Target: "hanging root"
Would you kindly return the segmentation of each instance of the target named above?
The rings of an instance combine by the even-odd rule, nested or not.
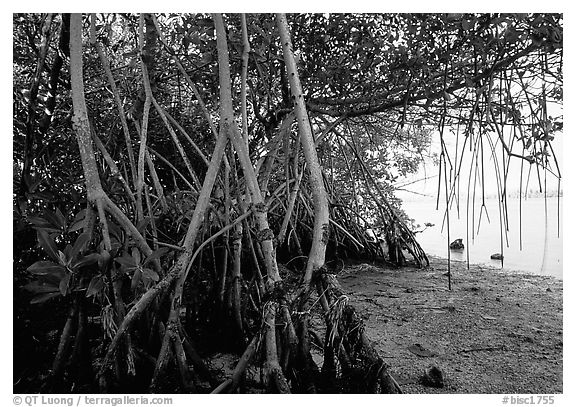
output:
[[[330,327],[327,332],[328,336],[328,340],[331,347],[334,347],[336,337],[338,336],[338,328],[340,325],[344,310],[348,306],[349,298],[345,295],[340,295],[331,305],[327,316],[328,326]]]
[[[342,387],[353,393],[397,393],[401,392],[400,388],[390,375],[386,365],[365,335],[363,320],[357,313],[342,290],[334,274],[323,273],[319,275],[321,287],[325,287],[323,291],[328,299],[333,300],[325,317],[328,329],[326,335],[325,347],[328,351],[328,355],[325,354],[325,359],[335,353],[342,369]],[[329,359],[328,364],[323,371],[328,375],[333,375],[334,368]]]
[[[70,349],[73,332],[76,328],[78,310],[79,306],[78,301],[74,301],[70,308],[69,315],[64,326],[60,339],[56,355],[52,367],[50,385],[54,390],[58,389],[61,383],[63,372],[65,365],[65,361]]]
[[[275,323],[278,305],[275,301],[269,301],[264,307],[264,315],[263,322],[265,351],[264,374],[264,381],[265,385],[270,392],[277,393],[291,393],[290,388],[283,373],[278,360],[278,354],[276,336],[276,328]]]
[[[237,364],[235,368],[231,377],[222,383],[214,389],[211,393],[215,394],[225,392],[232,393],[237,389],[241,381],[245,371],[254,355],[260,343],[261,339],[259,334],[254,336],[252,340],[244,352]]]

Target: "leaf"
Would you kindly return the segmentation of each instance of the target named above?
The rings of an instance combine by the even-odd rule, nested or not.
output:
[[[97,275],[92,278],[87,289],[86,296],[86,297],[90,297],[95,295],[99,293],[104,287],[104,281],[102,277],[103,276]]]
[[[189,37],[190,41],[191,42],[197,45],[202,45],[203,42],[199,36],[200,35],[194,34]]]
[[[85,219],[86,215],[86,208],[82,209],[75,215],[73,222],[83,221]]]
[[[212,27],[214,26],[214,22],[212,19],[208,18],[198,18],[196,21],[197,25],[201,27]]]
[[[57,218],[59,222],[59,226],[63,229],[65,229],[66,223],[66,219],[65,217],[62,213],[59,208],[57,208],[55,213]]]
[[[49,261],[37,261],[26,269],[31,273],[35,275],[40,275],[55,274],[62,273],[66,270],[62,265]]]
[[[207,64],[211,62],[213,58],[211,52],[204,52],[202,56],[202,62],[203,64]]]
[[[150,221],[150,217],[145,217],[145,218],[139,221],[136,227],[140,233],[143,233],[147,226]]]
[[[68,232],[74,232],[79,230],[83,228],[85,223],[83,218],[82,220],[75,222],[68,230]]]
[[[131,51],[130,51],[123,54],[123,57],[126,58],[133,58],[137,56],[138,54],[138,50],[136,49]]]
[[[165,247],[161,247],[151,253],[146,259],[143,264],[145,265],[149,263],[150,261],[161,258],[163,256],[171,250]]]
[[[59,250],[58,251],[58,255],[60,260],[60,264],[64,265],[68,263],[67,258],[65,254]]]
[[[155,282],[159,281],[160,278],[158,274],[154,271],[148,268],[145,268],[142,270],[142,274],[145,280],[150,280]]]
[[[28,198],[33,198],[41,200],[49,201],[53,201],[55,199],[53,194],[49,192],[45,191],[41,191],[39,192],[31,193],[27,193]]]
[[[114,236],[118,240],[120,241],[122,236],[122,229],[112,222],[109,222],[108,225],[110,234]]]
[[[65,256],[65,258],[71,258],[70,253],[72,249],[72,245],[71,244],[67,244],[63,252]]]
[[[64,228],[65,224],[60,223],[62,220],[56,213],[49,210],[45,210],[44,212],[44,216],[50,223],[52,225],[61,230]]]
[[[29,192],[33,193],[42,182],[43,180],[42,176],[35,179],[31,176],[27,174],[25,177],[25,182]]]
[[[113,257],[115,257],[122,248],[122,244],[117,240],[113,238],[112,240],[111,238],[111,248],[110,255]]]
[[[84,250],[86,246],[89,242],[91,238],[91,234],[88,232],[84,232],[78,236],[70,253],[69,258],[74,259],[76,258],[78,254]]]
[[[61,293],[57,292],[45,293],[37,295],[31,299],[30,304],[40,304],[60,295],[60,294]]]
[[[38,281],[34,281],[22,287],[24,289],[33,293],[44,293],[59,292],[59,290],[58,286],[50,284],[42,283]]]
[[[182,39],[182,43],[184,47],[184,49],[186,49],[187,50],[190,43],[190,38],[188,36],[184,36]]]
[[[109,252],[105,249],[103,249],[100,254],[99,256],[98,263],[99,268],[101,268],[101,269],[108,265],[111,259],[111,256]]]
[[[84,266],[93,264],[98,262],[100,255],[97,253],[91,253],[91,254],[78,258],[78,260],[70,266],[74,269],[77,269]]]
[[[128,67],[133,68],[135,68],[138,64],[138,58],[134,57],[135,58],[131,58],[128,63]]]
[[[141,258],[139,250],[135,247],[133,248],[132,249],[132,256],[136,265],[140,264],[141,262]]]
[[[132,257],[124,256],[123,257],[119,257],[115,259],[116,262],[123,266],[127,268],[135,268],[137,265]]]
[[[512,43],[517,42],[520,37],[520,34],[522,34],[513,27],[511,27],[506,31],[505,35],[505,39],[510,43]]]
[[[58,252],[59,252],[57,248],[56,244],[50,235],[46,231],[42,230],[37,230],[37,238],[40,245],[44,250],[51,258],[57,262],[60,262],[60,258]]]
[[[60,292],[64,297],[67,294],[71,277],[71,273],[68,273],[60,282],[59,287]]]
[[[27,215],[27,220],[35,226],[42,228],[46,227],[50,227],[50,223],[43,218],[42,217],[28,216]]]
[[[48,233],[51,234],[58,233],[56,234],[61,234],[62,232],[62,230],[49,225],[48,223],[47,226],[40,227],[38,226],[33,226],[34,229],[39,230],[43,230]]]
[[[131,290],[134,291],[138,285],[141,279],[142,273],[141,274],[141,270],[138,266],[138,268],[136,268],[132,277],[131,284]]]

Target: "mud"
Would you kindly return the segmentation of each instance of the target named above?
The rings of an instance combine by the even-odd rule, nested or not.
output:
[[[451,262],[452,290],[448,290],[447,259],[431,258],[431,266],[427,269],[410,268],[392,269],[365,263],[346,266],[338,275],[340,283],[350,297],[350,301],[363,316],[367,333],[405,393],[562,393],[563,341],[563,285],[561,280],[546,276],[538,276],[474,265],[468,270],[463,262]],[[444,386],[440,388],[423,385],[422,377],[430,366],[438,367],[444,375]]]

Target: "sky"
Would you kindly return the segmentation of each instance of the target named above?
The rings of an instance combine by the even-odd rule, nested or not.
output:
[[[439,166],[431,159],[426,159],[420,166],[418,172],[398,181],[398,185],[410,184],[405,191],[398,191],[397,195],[402,199],[411,201],[419,198],[423,194],[429,196],[436,196],[438,188],[438,180]],[[529,190],[544,190],[544,172],[540,170],[540,181],[535,164],[529,174],[529,163],[517,157],[512,157],[507,163],[509,163],[506,190],[510,193]],[[469,142],[464,150],[462,149],[463,137],[462,133],[456,138],[457,129],[452,127],[446,129],[444,133],[444,142],[455,170],[460,166],[460,191],[465,194],[467,189],[470,170],[473,158]],[[493,154],[488,140],[484,136],[484,175],[485,195],[498,195],[498,179],[503,179],[502,175],[497,176]],[[564,136],[563,132],[556,132],[550,144],[554,152],[562,177],[566,175],[563,169],[564,163]],[[498,171],[502,171],[503,167],[502,146],[497,133],[493,133],[488,136],[492,140],[496,153],[496,159]],[[432,135],[430,152],[439,155],[441,151],[441,139],[439,131],[435,131]],[[554,117],[563,115],[563,106],[555,103],[547,103],[547,115]],[[547,191],[558,190],[558,179],[549,173],[547,177]],[[526,156],[528,152],[522,152],[521,143],[517,142],[512,147],[512,153]],[[508,143],[512,129],[512,126],[504,126],[503,137]],[[554,158],[550,155],[551,166],[556,173]],[[520,188],[520,179],[523,168],[522,185]],[[474,184],[474,172],[470,184]],[[564,189],[561,182],[560,190]],[[461,163],[457,165],[456,158]],[[525,116],[529,112],[523,112]]]
[[[422,194],[435,197],[437,193],[439,166],[427,158],[420,166],[418,172],[407,177],[398,180],[396,184],[401,185],[412,183],[404,188],[414,192],[398,191],[397,194],[401,199],[410,201],[420,199]],[[461,166],[460,187],[461,194],[465,193],[467,188],[472,155],[467,146],[462,160],[462,136],[459,137],[459,147],[457,148],[455,135],[449,134],[444,138],[453,163],[456,150],[458,151],[458,160],[463,162],[457,166]],[[484,142],[484,149],[485,171],[484,175],[485,191],[486,195],[495,195],[498,191],[496,172],[489,143]],[[509,165],[507,187],[508,192],[520,191],[521,158],[512,157]],[[539,184],[536,170],[534,166],[528,179],[528,170],[529,164],[525,161],[522,188],[524,192],[528,184],[528,189],[539,190]],[[565,178],[563,150],[564,138],[560,133],[551,143],[560,167],[561,175]],[[440,154],[440,134],[434,134],[432,140],[431,151]],[[548,173],[547,181],[548,191],[557,189],[557,179]],[[499,169],[502,170],[502,160],[501,151],[496,143],[496,155]],[[541,172],[541,184],[544,189],[543,173]],[[496,141],[497,137],[492,137],[492,141]],[[521,152],[514,149],[515,154]],[[560,188],[563,190],[563,183]]]

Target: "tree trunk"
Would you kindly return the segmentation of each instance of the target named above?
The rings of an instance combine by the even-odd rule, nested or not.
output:
[[[314,204],[314,227],[312,241],[312,247],[310,251],[303,283],[308,287],[311,283],[314,271],[324,266],[326,248],[329,238],[329,212],[328,201],[314,139],[306,107],[306,103],[299,77],[287,21],[286,15],[278,13],[276,17],[282,45],[284,60],[288,74],[292,97],[295,108],[302,145],[308,169]]]

